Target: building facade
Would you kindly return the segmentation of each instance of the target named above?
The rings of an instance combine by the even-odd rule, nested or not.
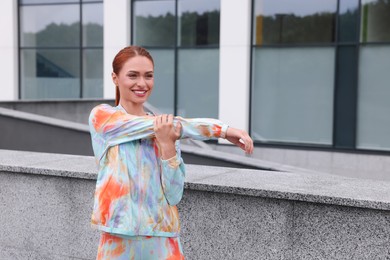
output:
[[[336,151],[345,151],[387,154],[390,149],[390,121],[387,116],[390,111],[390,0],[241,0],[127,0],[103,1],[81,0],[5,0],[0,2],[0,29],[3,36],[0,40],[0,72],[3,83],[1,87],[0,100],[114,98],[114,86],[111,81],[111,63],[114,56],[124,46],[134,44],[146,47],[155,59],[155,87],[150,103],[162,111],[188,117],[216,117],[234,126],[248,130],[258,146]]]

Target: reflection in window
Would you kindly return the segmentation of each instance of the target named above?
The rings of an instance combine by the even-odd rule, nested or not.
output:
[[[20,13],[20,32],[21,92],[21,99],[79,98],[84,97],[103,97],[103,57],[102,53],[103,39],[103,8],[102,1],[81,4],[79,0],[73,1],[69,5],[70,1],[38,0],[25,0],[20,3],[19,9]],[[80,10],[82,15],[82,27],[80,21]]]
[[[154,57],[155,63],[155,86],[149,102],[163,113],[175,113],[182,116],[191,117],[218,117],[219,49],[220,0],[139,0],[133,2],[133,25],[132,44],[146,46]],[[202,46],[202,48],[193,48],[197,46]]]
[[[87,46],[90,47],[94,46],[101,47],[103,46],[103,8],[102,4],[84,4],[83,7],[82,17],[83,29],[82,27],[83,35],[83,46]]]
[[[361,42],[390,42],[390,1],[384,0],[362,0],[361,17]]]
[[[79,5],[46,5],[44,6],[21,6],[20,10],[21,28],[21,46],[26,47],[50,47],[61,46],[63,47],[78,46],[80,41]]]
[[[19,0],[19,3],[22,4],[44,4],[61,3],[79,3],[79,0]]]
[[[254,11],[254,29],[255,31],[254,44],[259,45],[267,44],[290,43],[326,43],[333,42],[335,37],[335,19],[337,8],[337,0],[329,0],[325,1],[319,0],[296,0],[293,5],[290,0],[255,0]]]
[[[21,56],[22,56],[21,72],[22,98],[36,99],[49,98],[78,98],[80,95],[80,66],[78,57],[80,55],[78,50],[22,50]]]
[[[339,27],[338,36],[340,42],[354,42],[358,40],[358,32],[357,28],[358,20],[358,10],[359,0],[344,0],[340,1],[339,12]]]
[[[179,31],[180,31],[178,44],[182,46],[206,45],[215,44],[219,44],[220,1],[218,0],[207,0],[197,1],[179,0]]]
[[[134,4],[134,14],[133,12],[134,25],[133,29],[134,35],[133,39],[138,45],[147,46],[175,46],[175,1],[136,1]]]

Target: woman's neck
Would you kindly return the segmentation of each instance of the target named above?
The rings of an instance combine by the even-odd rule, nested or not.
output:
[[[145,111],[142,103],[140,104],[136,104],[129,102],[124,102],[120,101],[119,103],[126,111],[129,114],[137,116],[142,116],[146,115],[146,113]]]

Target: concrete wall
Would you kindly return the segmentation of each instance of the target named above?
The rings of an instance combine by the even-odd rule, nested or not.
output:
[[[186,259],[390,259],[390,182],[365,181],[334,176],[314,176],[297,173],[288,173],[232,169],[189,165],[187,169],[187,177],[186,188],[183,199],[179,205],[182,227],[181,238]],[[93,157],[32,153],[0,150],[0,180],[2,187],[0,191],[2,219],[0,223],[0,259],[95,259],[99,234],[89,226],[96,173]]]

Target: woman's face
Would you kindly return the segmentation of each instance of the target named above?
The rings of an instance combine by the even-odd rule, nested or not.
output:
[[[119,86],[120,96],[120,101],[130,102],[136,104],[144,103],[147,100],[151,93],[154,85],[154,70],[153,63],[147,58],[143,56],[136,56],[126,61],[123,66],[118,75],[112,72],[112,77],[115,85]]]

